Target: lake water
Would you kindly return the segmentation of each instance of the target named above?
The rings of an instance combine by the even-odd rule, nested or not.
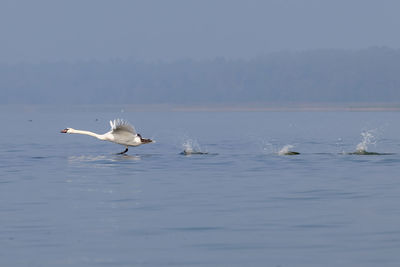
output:
[[[400,128],[398,112],[125,112],[101,108],[77,111],[59,111],[55,109],[13,109],[3,107],[1,111],[0,156],[0,266],[282,266],[400,266]],[[123,118],[132,123],[143,137],[156,139],[156,143],[130,149],[127,155],[113,154],[124,150],[122,146],[98,140],[88,136],[61,134],[59,130],[69,127],[103,133],[109,130],[109,119]],[[389,153],[385,155],[350,155],[363,140],[368,151]],[[284,156],[277,154],[287,144],[301,155]],[[209,154],[187,156],[180,154],[186,147]]]

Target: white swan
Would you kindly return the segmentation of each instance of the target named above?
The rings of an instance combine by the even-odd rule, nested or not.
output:
[[[150,143],[155,142],[150,139],[146,139],[142,138],[140,134],[137,134],[133,126],[129,124],[129,123],[125,121],[120,119],[115,120],[110,122],[111,130],[104,134],[98,134],[88,131],[81,130],[77,130],[72,128],[67,128],[61,131],[61,133],[78,134],[82,134],[92,136],[97,138],[101,140],[113,142],[119,144],[123,145],[127,148],[122,152],[117,154],[123,154],[127,152],[129,146],[138,146],[142,144]]]

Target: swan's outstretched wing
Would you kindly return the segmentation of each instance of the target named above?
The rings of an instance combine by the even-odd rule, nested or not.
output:
[[[136,135],[137,134],[133,126],[131,125],[127,122],[123,120],[119,119],[115,119],[114,121],[110,121],[110,124],[112,133],[115,133],[128,132],[134,135]]]

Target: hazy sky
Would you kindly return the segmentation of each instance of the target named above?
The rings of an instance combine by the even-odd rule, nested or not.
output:
[[[275,51],[286,50],[304,50],[320,48],[335,48],[358,49],[373,46],[387,46],[400,49],[400,1],[395,0],[140,0],[0,0],[0,62],[16,62],[23,61],[34,62],[45,61],[91,59],[105,60],[113,58],[133,58],[141,60],[170,60],[186,58],[207,59],[222,56],[229,58],[249,58]]]

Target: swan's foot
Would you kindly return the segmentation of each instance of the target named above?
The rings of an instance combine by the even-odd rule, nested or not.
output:
[[[128,147],[125,147],[127,148],[123,151],[119,153],[117,153],[117,155],[121,155],[126,153],[127,151],[128,153]]]

